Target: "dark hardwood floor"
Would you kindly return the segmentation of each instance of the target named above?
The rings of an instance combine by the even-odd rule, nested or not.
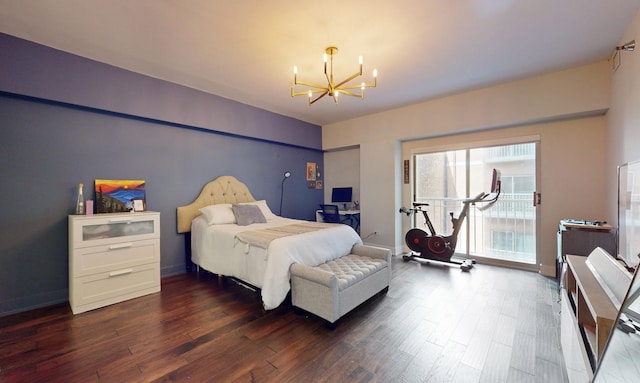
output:
[[[328,330],[321,319],[312,316],[296,315],[288,302],[273,311],[264,312],[258,295],[231,282],[222,286],[214,276],[207,274],[186,274],[163,279],[162,292],[74,316],[66,304],[0,318],[0,382],[152,382],[178,381],[201,382],[546,382],[566,382],[559,340],[559,310],[556,281],[531,272],[478,264],[467,274],[454,267],[421,264],[416,262],[404,263],[400,257],[394,257],[392,282],[388,294],[376,297],[342,318],[334,332]]]

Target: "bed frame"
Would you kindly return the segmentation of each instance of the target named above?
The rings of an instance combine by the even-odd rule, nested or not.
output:
[[[177,233],[185,233],[185,263],[187,272],[192,272],[194,264],[191,261],[191,222],[202,213],[198,210],[206,206],[225,203],[233,203],[254,202],[255,199],[245,184],[232,176],[221,176],[205,184],[197,198],[191,203],[187,205],[177,207]]]

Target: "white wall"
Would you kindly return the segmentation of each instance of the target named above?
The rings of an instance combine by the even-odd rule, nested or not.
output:
[[[612,86],[612,94],[611,107],[608,115],[608,134],[607,139],[609,152],[608,163],[608,168],[614,168],[629,161],[640,160],[640,52],[637,48],[632,52],[620,52],[621,63],[616,72],[610,71]],[[608,214],[610,222],[617,222],[617,181],[616,174],[610,173],[607,180],[610,186],[608,190]],[[619,46],[634,39],[640,44],[640,11],[629,26],[619,42]]]
[[[366,242],[387,247],[397,254],[402,248],[402,217],[396,212],[401,204],[401,170],[400,142],[416,139],[433,138],[463,133],[486,131],[487,139],[505,132],[494,128],[532,125],[588,116],[600,116],[609,108],[610,90],[609,67],[607,61],[467,92],[330,125],[323,126],[323,149],[330,150],[342,147],[360,146],[361,190],[361,230],[364,235],[375,231],[379,233]],[[548,219],[543,218],[540,236],[547,247],[541,257],[545,266],[543,272],[548,274],[555,255],[555,233],[557,229],[557,217],[569,217],[579,211],[566,210],[561,203],[558,211]],[[549,198],[554,194],[560,194],[553,182],[563,179],[562,173],[554,173],[560,164],[555,162],[564,149],[551,139],[548,145],[556,147],[557,152],[546,161],[555,161],[543,167],[541,192]],[[604,119],[596,117],[594,121],[586,123],[589,127],[584,129],[582,123],[571,124],[567,129],[580,137],[592,134],[603,137]],[[591,164],[592,150],[600,148],[585,143],[586,150],[573,150],[575,157],[569,159],[572,164],[584,170],[583,164]],[[587,212],[592,202],[579,202],[575,209]],[[592,177],[587,174],[581,189],[593,183],[585,180]],[[334,174],[326,173],[325,182],[329,183]],[[580,148],[584,140],[580,138],[573,144]],[[538,127],[533,130],[548,130]],[[595,172],[602,176],[601,169]]]

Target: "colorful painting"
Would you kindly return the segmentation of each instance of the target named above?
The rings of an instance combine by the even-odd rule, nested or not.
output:
[[[316,179],[316,169],[317,165],[316,163],[308,162],[307,163],[306,181],[315,181]],[[315,188],[315,183],[314,186]]]
[[[96,213],[130,212],[134,209],[134,200],[140,200],[145,201],[145,180],[109,180],[95,179],[95,186]]]

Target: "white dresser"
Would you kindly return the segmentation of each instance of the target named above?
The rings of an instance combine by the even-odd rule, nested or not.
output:
[[[76,314],[133,298],[160,291],[160,214],[156,212],[141,212],[88,215],[69,215],[69,298],[72,311]]]

